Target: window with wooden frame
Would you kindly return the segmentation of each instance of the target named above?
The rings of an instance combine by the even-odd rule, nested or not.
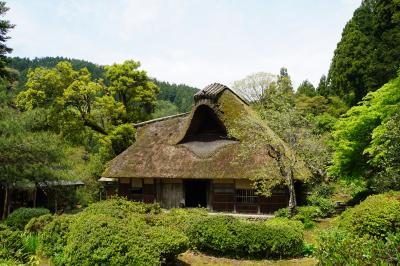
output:
[[[236,189],[236,202],[239,203],[243,203],[254,204],[258,202],[258,197],[255,193],[255,190],[253,189]]]

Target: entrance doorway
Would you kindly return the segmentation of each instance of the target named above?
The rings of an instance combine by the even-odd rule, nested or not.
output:
[[[185,203],[186,207],[207,207],[207,198],[208,180],[202,180],[204,179],[198,180],[195,179],[191,180],[186,180],[184,181],[185,191]]]

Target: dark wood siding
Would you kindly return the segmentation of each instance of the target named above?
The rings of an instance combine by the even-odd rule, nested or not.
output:
[[[143,199],[145,203],[153,203],[155,200],[155,185],[153,184],[144,184],[143,187]]]
[[[213,195],[212,199],[213,199],[212,209],[215,211],[223,211],[232,212],[234,211],[235,195],[235,188],[234,183],[213,183]]]
[[[279,209],[284,208],[288,206],[289,195],[287,189],[280,189],[278,190],[273,190],[272,193],[271,197],[265,198],[267,197],[259,197],[260,199],[260,212],[263,213],[272,213],[278,210]]]

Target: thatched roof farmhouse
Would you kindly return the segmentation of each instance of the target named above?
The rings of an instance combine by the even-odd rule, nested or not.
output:
[[[190,113],[181,114],[148,121],[137,124],[136,142],[126,150],[112,160],[103,175],[102,180],[116,180],[116,193],[134,200],[149,202],[157,201],[164,207],[193,207],[202,206],[214,211],[260,212],[266,213],[287,206],[288,194],[284,187],[275,189],[269,198],[260,197],[256,195],[249,179],[262,169],[269,165],[268,171],[279,171],[271,158],[265,150],[256,148],[243,156],[243,148],[242,140],[234,137],[229,133],[240,122],[254,115],[247,103],[226,86],[216,83],[208,86],[194,95],[195,103]],[[261,119],[259,125],[268,136],[275,142],[285,145]],[[109,189],[109,195],[114,193]]]

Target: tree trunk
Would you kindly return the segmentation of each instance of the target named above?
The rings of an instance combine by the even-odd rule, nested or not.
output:
[[[5,194],[4,198],[3,207],[2,219],[4,219],[8,216],[9,208],[9,190],[8,185],[5,185]]]
[[[293,172],[292,169],[289,169],[290,173],[288,176],[287,182],[288,182],[289,198],[288,211],[289,217],[293,217],[295,215],[296,211],[297,203],[295,191],[293,176]]]
[[[287,169],[283,160],[283,156],[281,152],[277,152],[276,157],[279,167],[281,175],[286,179],[289,194],[288,213],[289,217],[291,217],[295,215],[297,204],[294,185],[293,170],[291,166],[289,166],[289,169]]]
[[[89,127],[93,130],[104,135],[108,135],[107,132],[94,121],[88,118],[84,118],[84,125]]]
[[[33,201],[33,208],[36,208],[37,192],[37,187],[35,187],[34,191],[34,195],[33,198],[34,196]]]

